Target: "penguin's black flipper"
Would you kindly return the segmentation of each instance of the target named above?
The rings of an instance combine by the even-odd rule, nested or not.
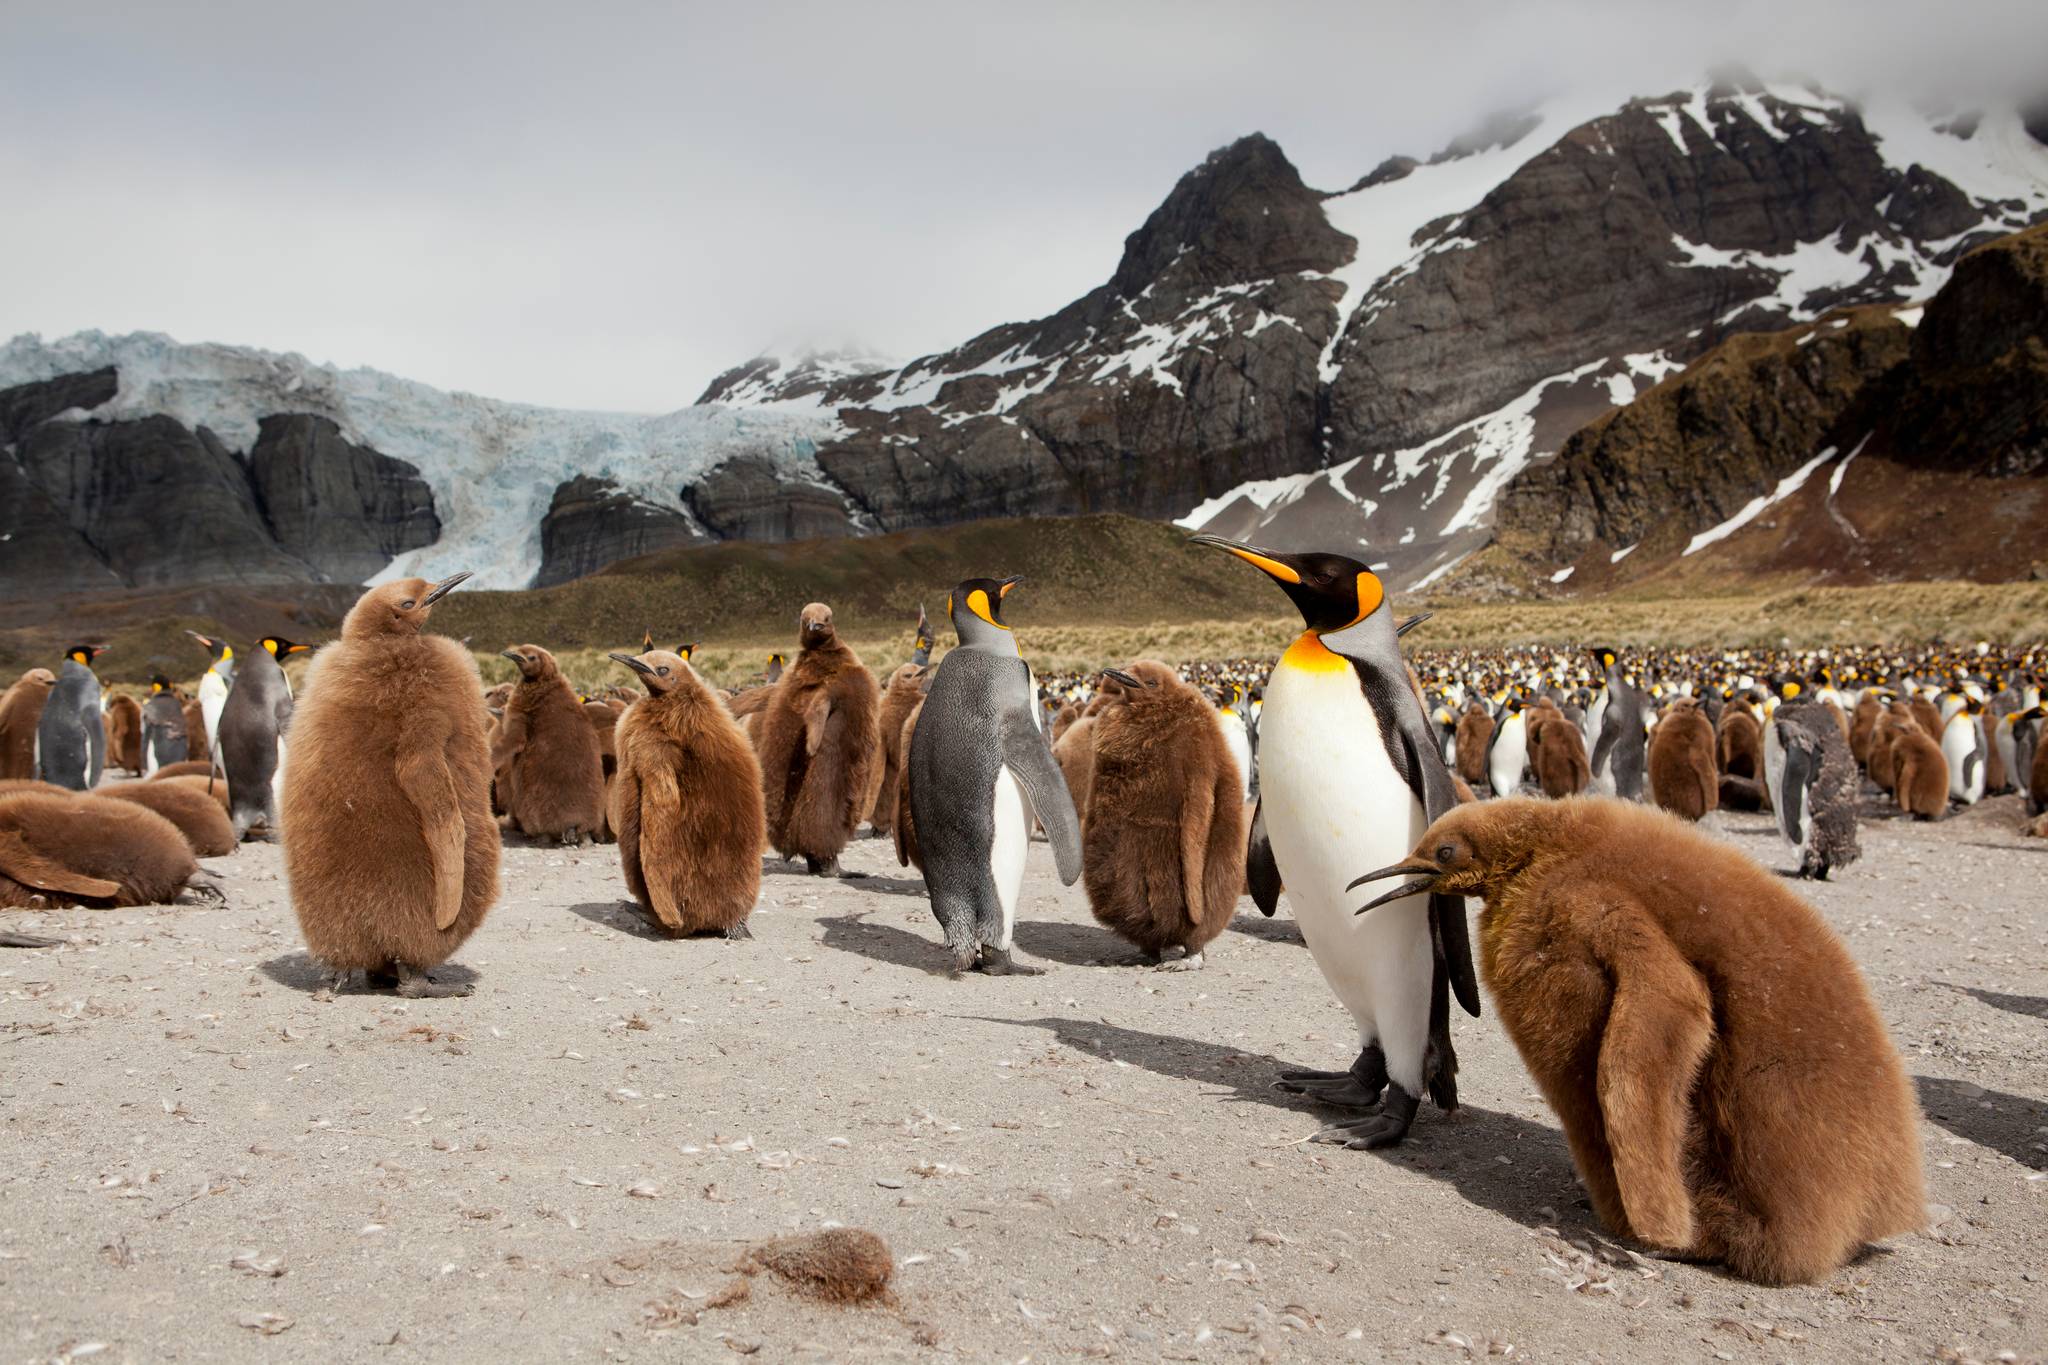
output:
[[[1807,842],[1805,825],[1812,788],[1819,774],[1821,759],[1819,743],[1803,728],[1781,720],[1777,722],[1780,741],[1784,751],[1784,766],[1781,791],[1772,792],[1771,796],[1782,818],[1781,825],[1786,838],[1796,847],[1803,847]]]
[[[1610,687],[1610,701],[1602,717],[1602,729],[1589,760],[1589,768],[1592,773],[1598,774],[1620,736],[1621,728],[1616,719],[1617,709],[1616,700]]]
[[[1063,885],[1072,886],[1081,876],[1083,859],[1080,824],[1070,794],[1044,734],[1032,720],[1028,709],[1009,710],[1003,718],[1001,739],[1003,764],[1015,775],[1033,812],[1045,829],[1055,855],[1057,869]]]
[[[1255,806],[1248,839],[1246,868],[1248,888],[1257,908],[1268,918],[1275,916],[1279,896],[1283,888],[1282,881],[1266,830],[1261,799]]]

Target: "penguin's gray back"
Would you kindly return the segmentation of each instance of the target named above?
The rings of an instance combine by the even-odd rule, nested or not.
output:
[[[221,713],[219,725],[219,765],[227,779],[231,810],[237,838],[258,822],[275,829],[276,783],[282,760],[282,737],[288,725],[293,705],[289,684],[281,668],[267,652],[257,652],[242,663]]]
[[[89,790],[97,785],[104,765],[105,731],[100,706],[100,685],[91,670],[73,660],[67,660],[45,703],[38,725],[36,746],[38,770],[42,780],[74,790]]]
[[[143,708],[145,773],[152,773],[169,764],[185,761],[190,753],[183,704],[170,692],[161,692],[152,696]]]
[[[1645,696],[1640,690],[1616,677],[1608,683],[1608,701],[1600,720],[1601,733],[1595,739],[1593,768],[1596,780],[1604,773],[1610,778],[1616,795],[1628,799],[1640,799],[1643,791],[1646,766]]]
[[[1804,774],[1803,796],[1784,789],[1785,778],[1775,773],[1769,778],[1774,805],[1796,803],[1804,815],[1804,827],[1796,839],[1780,814],[1781,831],[1803,852],[1803,869],[1823,871],[1848,865],[1860,856],[1856,814],[1859,774],[1851,749],[1826,708],[1817,704],[1799,703],[1779,707],[1766,732],[1787,752],[1786,767],[1791,774]]]

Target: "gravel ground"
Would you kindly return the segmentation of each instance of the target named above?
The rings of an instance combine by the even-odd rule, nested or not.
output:
[[[504,901],[459,958],[472,998],[416,1001],[362,993],[319,1004],[271,845],[212,862],[229,889],[228,907],[17,915],[14,926],[68,937],[56,950],[1,952],[0,1338],[6,1358],[331,1360],[848,1358],[1457,1359],[1981,1360],[2048,1349],[2048,940],[2047,845],[2015,838],[2016,797],[1929,826],[1870,820],[1864,860],[1836,883],[1808,888],[1868,973],[1924,1104],[1931,1224],[1810,1289],[1762,1290],[1701,1267],[1641,1259],[1603,1240],[1575,1184],[1560,1134],[1491,1016],[1458,1023],[1465,1110],[1451,1119],[1426,1107],[1410,1142],[1383,1155],[1308,1143],[1321,1115],[1270,1086],[1281,1064],[1344,1065],[1351,1034],[1289,921],[1243,912],[1198,973],[1139,969],[1034,846],[1018,945],[1048,976],[951,979],[922,892],[877,839],[858,842],[845,861],[870,877],[825,884],[772,862],[751,943],[654,941],[626,906],[613,850],[507,849]],[[752,1242],[834,1222],[874,1229],[899,1259],[893,1304],[825,1307],[733,1270]],[[1721,814],[1709,823],[1768,863],[1789,861],[1764,818]]]

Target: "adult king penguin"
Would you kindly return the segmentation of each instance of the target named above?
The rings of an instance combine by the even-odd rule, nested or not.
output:
[[[960,643],[938,665],[911,736],[908,765],[911,813],[928,893],[958,970],[978,970],[991,974],[1036,974],[1044,970],[1016,963],[1010,954],[1033,814],[1046,829],[1062,884],[1073,885],[1082,872],[1082,839],[1074,804],[1038,720],[1035,682],[1010,629],[1001,619],[1001,602],[1021,578],[964,580],[948,599],[948,611]]]
[[[143,704],[144,775],[152,775],[168,764],[186,761],[188,754],[187,731],[183,702],[173,690],[168,678],[160,673],[151,678],[149,699]]]
[[[240,842],[257,825],[273,832],[277,829],[277,804],[286,756],[285,734],[295,706],[291,686],[280,664],[286,657],[312,648],[268,635],[260,641],[261,652],[250,656],[242,665],[218,717],[216,760],[227,780],[235,837]]]
[[[199,685],[199,703],[203,720],[208,755],[216,755],[220,718],[234,680],[236,664],[232,647],[223,639],[218,639],[187,630],[187,634],[208,651],[211,662]]]
[[[1644,694],[1627,680],[1615,649],[1602,645],[1592,651],[1604,670],[1603,682],[1586,714],[1586,737],[1592,745],[1591,762],[1593,790],[1631,800],[1642,800],[1647,764],[1646,718],[1649,710]]]
[[[76,645],[69,648],[54,688],[48,693],[36,729],[36,775],[41,781],[78,791],[88,791],[97,785],[105,765],[106,743],[100,684],[90,665],[106,646]]]
[[[1406,1136],[1425,1090],[1442,1109],[1456,1107],[1456,1061],[1449,1030],[1448,995],[1477,1016],[1479,1000],[1462,897],[1419,895],[1397,901],[1392,920],[1354,915],[1348,888],[1356,858],[1399,860],[1434,819],[1458,804],[1450,774],[1443,764],[1422,706],[1410,684],[1382,583],[1364,564],[1333,554],[1276,554],[1214,536],[1198,535],[1191,542],[1231,552],[1272,577],[1300,610],[1307,628],[1284,653],[1269,678],[1260,723],[1260,798],[1249,842],[1247,879],[1256,904],[1270,917],[1283,884],[1313,958],[1360,1031],[1361,1052],[1346,1072],[1290,1071],[1281,1075],[1282,1087],[1366,1112],[1327,1131],[1350,1147],[1389,1146]]]

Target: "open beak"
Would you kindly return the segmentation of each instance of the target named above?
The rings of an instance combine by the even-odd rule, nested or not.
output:
[[[1441,871],[1432,864],[1416,860],[1394,864],[1363,875],[1347,885],[1347,890],[1355,889],[1364,884],[1392,877],[1414,875],[1420,879],[1402,885],[1380,896],[1357,910],[1354,914],[1363,914],[1390,902],[1433,889]]]
[[[637,657],[621,653],[609,653],[609,658],[643,675],[651,675],[654,671],[652,667],[644,663]]]
[[[1405,635],[1409,630],[1431,618],[1434,612],[1424,611],[1400,623],[1396,628],[1397,638]]]
[[[418,604],[422,607],[429,606],[451,591],[473,575],[470,571],[462,571],[434,585]]]
[[[1301,578],[1297,571],[1268,552],[1245,544],[1206,534],[1199,534],[1190,538],[1190,544],[1222,549],[1257,567],[1283,584],[1300,584]]]
[[[1137,678],[1119,669],[1101,669],[1099,676],[1113,680],[1129,688],[1137,689],[1143,686]]]

